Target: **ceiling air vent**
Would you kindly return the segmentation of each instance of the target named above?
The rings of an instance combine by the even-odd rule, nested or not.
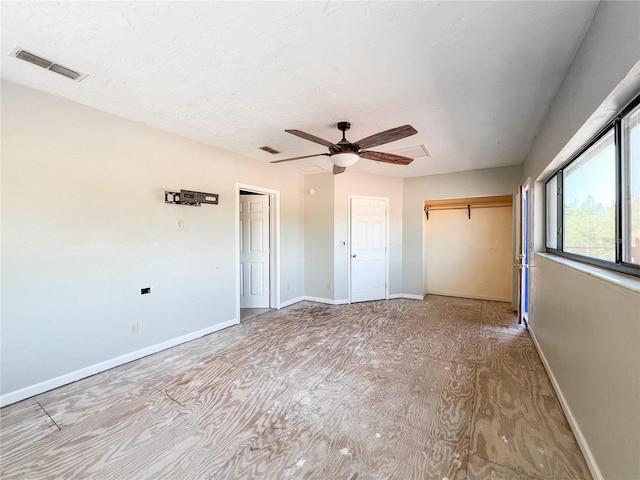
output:
[[[278,154],[282,152],[280,152],[276,150],[271,147],[267,146],[262,146],[258,148],[260,149],[271,154]]]
[[[50,70],[73,80],[77,80],[81,77],[80,73],[57,64],[53,64],[49,69]]]
[[[30,53],[24,50],[18,50],[15,54],[16,58],[23,60],[41,67],[47,69],[52,65],[52,62],[45,59],[36,55]]]
[[[10,53],[10,55],[58,74],[66,77],[75,81],[82,81],[87,75],[51,61],[45,58],[20,48],[21,47],[15,47]]]
[[[392,153],[403,156],[409,157],[414,159],[424,157],[433,157],[425,144],[420,144],[389,151]]]

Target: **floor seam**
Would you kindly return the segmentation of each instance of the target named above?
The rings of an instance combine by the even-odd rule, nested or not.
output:
[[[477,383],[478,369],[477,362],[474,366],[474,386],[473,384],[474,399],[472,409],[469,432],[469,438],[467,452],[467,461],[465,474],[468,477],[469,464],[471,456],[471,444],[474,432],[475,432],[475,412],[477,400]]]
[[[519,476],[523,476],[527,479],[536,480],[545,480],[544,478],[536,476],[531,476],[531,475],[520,472],[512,467],[503,464],[492,460],[490,460],[479,454],[473,453],[472,455],[477,457],[491,464],[496,465],[509,470],[513,472]]]
[[[39,402],[35,402],[50,419],[55,425],[58,429],[60,431],[62,431],[61,427],[57,424],[57,423],[46,410]]]

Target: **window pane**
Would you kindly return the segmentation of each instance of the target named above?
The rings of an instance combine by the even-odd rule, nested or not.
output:
[[[640,265],[640,105],[623,119],[622,128],[623,141],[622,139],[623,165],[623,261]]]
[[[616,175],[614,137],[612,130],[568,166],[564,171],[564,238],[564,251],[594,258],[615,262],[616,258],[615,225]]]
[[[557,249],[557,176],[554,176],[546,185],[546,246],[549,248]]]

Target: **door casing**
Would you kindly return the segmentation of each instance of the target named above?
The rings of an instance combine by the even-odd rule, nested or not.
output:
[[[530,291],[530,281],[531,243],[531,193],[530,182],[529,180],[519,187],[519,207],[520,211],[519,234],[519,254],[516,262],[519,272],[519,282],[518,289],[519,293],[518,304],[518,320],[521,325],[527,325],[531,302]]]
[[[269,261],[270,267],[269,290],[269,304],[270,308],[280,309],[280,293],[279,288],[280,266],[280,193],[279,191],[248,184],[236,183],[235,196],[235,235],[236,241],[235,256],[236,254],[235,265],[236,305],[236,318],[239,324],[240,316],[240,238],[239,232],[240,212],[240,190],[266,195],[270,197],[271,212],[269,220],[270,250]]]

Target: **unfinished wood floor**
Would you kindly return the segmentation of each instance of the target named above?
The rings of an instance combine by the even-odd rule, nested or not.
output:
[[[131,363],[1,409],[2,443],[0,477],[4,479],[76,478],[81,479],[358,479],[587,479],[591,477],[528,334],[518,329],[508,304],[430,296],[425,301],[395,300],[339,306],[329,306],[304,302]]]

